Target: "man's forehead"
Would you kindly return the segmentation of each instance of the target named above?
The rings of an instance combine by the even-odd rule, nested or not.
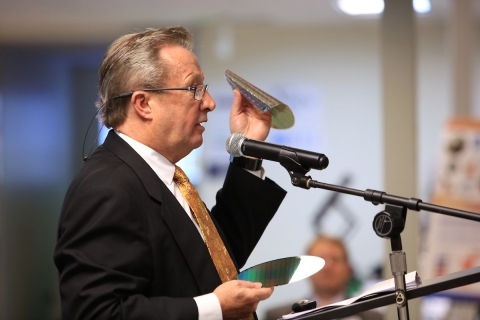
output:
[[[179,46],[175,46],[169,45],[160,48],[159,53],[160,57],[169,69],[170,76],[180,76],[201,77],[203,81],[203,72],[200,66],[196,55],[192,52],[186,49]]]
[[[320,251],[327,252],[337,252],[341,254],[341,255],[345,255],[346,253],[343,248],[342,246],[335,242],[324,240],[326,241],[318,241],[311,249],[312,252],[316,252]]]
[[[158,54],[162,60],[174,64],[199,64],[196,56],[193,52],[186,49],[182,47],[175,45],[166,45],[159,48]]]

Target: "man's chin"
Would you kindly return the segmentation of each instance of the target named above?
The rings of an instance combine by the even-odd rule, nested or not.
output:
[[[200,136],[200,139],[193,144],[193,149],[196,149],[200,147],[203,143],[203,138],[204,137]]]

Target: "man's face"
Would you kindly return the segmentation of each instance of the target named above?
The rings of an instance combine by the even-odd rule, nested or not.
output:
[[[324,268],[312,276],[311,279],[313,285],[316,293],[329,296],[334,296],[344,291],[347,283],[352,275],[351,269],[346,259],[345,253],[339,245],[333,242],[327,241],[319,241],[314,246],[309,253],[309,255],[317,256],[322,258],[325,260],[325,264]]]
[[[157,97],[154,101],[154,107],[155,135],[162,153],[172,162],[176,162],[190,153],[192,150],[201,146],[203,139],[202,135],[205,129],[201,124],[207,121],[207,113],[215,109],[215,102],[207,91],[201,101],[194,100],[194,91],[180,90],[169,90],[156,93]],[[193,53],[179,46],[167,46],[160,49],[160,58],[166,63],[167,77],[163,87],[175,88],[178,87],[189,87],[204,84],[204,75],[196,57]]]

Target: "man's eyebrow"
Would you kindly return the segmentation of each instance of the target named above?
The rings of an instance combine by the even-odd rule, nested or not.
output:
[[[195,82],[199,84],[202,84],[204,82],[204,78],[201,73],[190,73],[186,78],[187,81],[191,82]]]

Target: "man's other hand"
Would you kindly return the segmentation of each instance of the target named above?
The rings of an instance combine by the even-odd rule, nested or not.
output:
[[[225,319],[235,319],[244,318],[255,311],[259,302],[260,301],[269,298],[273,292],[274,288],[262,288],[262,284],[239,280],[233,280],[222,284],[213,291],[219,300],[221,307],[224,320]]]

